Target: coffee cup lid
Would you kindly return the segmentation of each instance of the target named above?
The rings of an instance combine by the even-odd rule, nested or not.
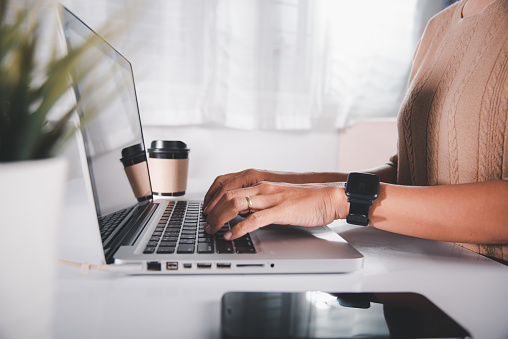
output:
[[[180,141],[157,140],[155,140],[151,142],[151,147],[152,148],[148,149],[149,153],[188,153],[190,150],[184,142]]]
[[[146,161],[146,155],[145,150],[142,144],[136,144],[122,149],[122,157],[120,160],[123,164],[124,166],[128,166],[136,164],[141,162]]]
[[[141,144],[136,144],[122,149],[122,158],[125,159],[126,159],[138,156],[141,154],[145,154],[145,152],[142,144],[140,143]]]

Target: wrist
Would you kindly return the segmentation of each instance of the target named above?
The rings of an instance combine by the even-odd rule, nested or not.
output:
[[[299,176],[299,174],[298,173],[288,172],[270,171],[264,170],[255,170],[259,173],[257,173],[258,181],[277,182],[290,183],[294,183],[295,179],[294,178]]]
[[[333,186],[333,195],[332,199],[334,211],[334,220],[341,219],[346,219],[349,212],[349,203],[342,183],[337,183],[337,186]]]
[[[387,189],[394,185],[384,183],[380,183],[379,190],[379,194],[377,199],[375,199],[369,211],[369,219],[372,225],[376,224],[377,221],[377,224],[380,220],[384,220],[386,218],[380,218],[380,214],[382,214],[383,213],[381,207],[382,203],[386,198],[387,193]]]
[[[369,215],[371,211],[370,207],[378,196],[379,194],[379,178],[376,174],[353,172],[348,175],[345,191],[349,205],[349,213],[346,219],[348,223],[356,225],[365,226],[369,225]]]

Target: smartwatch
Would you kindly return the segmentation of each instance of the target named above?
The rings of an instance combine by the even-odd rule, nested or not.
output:
[[[369,208],[373,203],[374,200],[378,197],[379,191],[379,177],[374,174],[352,172],[348,176],[345,189],[345,193],[350,204],[349,214],[346,219],[347,223],[364,226],[368,226],[368,216]]]

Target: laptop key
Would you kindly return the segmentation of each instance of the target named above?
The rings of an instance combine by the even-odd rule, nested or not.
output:
[[[160,245],[158,246],[161,247],[175,247],[176,245],[176,241],[161,241]]]
[[[154,253],[156,248],[154,247],[146,247],[143,253],[146,254],[150,254]]]
[[[166,236],[162,237],[162,241],[164,242],[168,241],[166,242],[175,242],[175,244],[178,240],[178,237],[164,237]]]
[[[213,253],[214,249],[214,248],[212,243],[199,243],[198,246],[198,250],[197,248],[198,253],[204,254]]]
[[[160,247],[157,249],[157,253],[160,254],[169,254],[174,253],[175,249],[175,247]]]
[[[164,235],[164,237],[178,237],[179,235],[179,233],[177,232],[165,232]]]
[[[225,241],[217,241],[216,244],[216,249],[217,253],[233,253],[233,245],[231,242]]]
[[[256,253],[255,248],[251,247],[241,246],[236,246],[236,253]]]
[[[181,244],[178,246],[177,253],[184,254],[189,254],[194,253],[194,244]]]

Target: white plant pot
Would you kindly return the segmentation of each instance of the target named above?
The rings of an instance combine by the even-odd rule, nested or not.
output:
[[[0,338],[53,338],[53,322],[56,286],[57,252],[58,228],[61,205],[67,173],[67,161],[61,158],[5,163],[0,163]]]

